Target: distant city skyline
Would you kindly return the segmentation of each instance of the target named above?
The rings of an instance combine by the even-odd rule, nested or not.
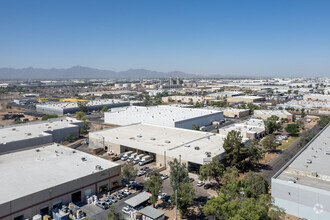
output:
[[[19,68],[31,67],[40,68],[68,68],[78,65],[107,70],[122,71],[129,69],[145,69],[164,72],[179,71],[191,74],[206,75],[219,75],[277,77],[297,77],[330,76],[330,13],[330,0],[294,0],[290,1],[280,0],[257,0],[217,1],[213,0],[199,1],[146,0],[136,1],[131,0],[117,1],[83,1],[73,0],[43,1],[1,0],[0,5],[0,67]]]

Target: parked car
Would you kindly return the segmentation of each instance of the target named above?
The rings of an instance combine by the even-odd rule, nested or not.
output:
[[[200,187],[204,185],[205,183],[203,181],[199,181],[197,184],[198,187]]]
[[[106,198],[104,198],[103,202],[108,206],[109,206],[113,203],[112,202],[107,196]]]
[[[146,166],[146,167],[141,168],[140,170],[143,170],[147,172],[148,171],[150,171],[150,168]]]
[[[158,199],[162,199],[164,197],[168,195],[165,193],[159,193],[158,198]]]
[[[107,209],[108,207],[108,206],[105,202],[101,201],[97,201],[96,204],[98,206],[103,209]]]
[[[194,178],[189,178],[188,181],[189,183],[194,182]]]
[[[140,170],[137,172],[137,176],[142,176],[147,173],[146,172],[145,170]]]
[[[204,187],[204,189],[208,189],[212,187],[212,185],[208,183],[209,184],[205,184]]]
[[[108,196],[109,200],[113,203],[116,203],[117,201],[117,199],[116,198],[112,196]]]
[[[127,207],[123,207],[122,212],[128,215],[130,215],[130,214],[132,210],[129,206],[125,206]]]
[[[163,174],[161,177],[162,180],[164,180],[168,178],[168,175],[167,174]]]
[[[123,193],[127,195],[127,196],[132,194],[131,193],[130,191],[126,189],[127,190],[123,190]]]

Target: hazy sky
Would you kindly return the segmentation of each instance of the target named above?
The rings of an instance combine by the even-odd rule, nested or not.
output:
[[[121,0],[112,1],[90,0],[20,0],[0,0],[0,67],[11,67],[20,68],[24,67],[63,68],[79,65],[118,71],[133,68],[143,68],[160,71],[170,71],[175,70],[198,74],[248,74],[268,76],[313,76],[317,75],[330,76],[330,0],[201,0],[197,1],[189,0],[133,0],[129,1]]]

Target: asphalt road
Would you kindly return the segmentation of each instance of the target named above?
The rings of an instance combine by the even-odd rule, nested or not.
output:
[[[289,161],[292,157],[298,153],[301,148],[299,146],[300,138],[297,138],[293,143],[284,150],[281,152],[280,152],[278,156],[269,162],[266,166],[262,168],[261,173],[262,174],[266,176],[269,181],[270,181],[273,176]],[[312,130],[314,130],[317,134],[320,130],[320,129],[317,125],[312,128]]]

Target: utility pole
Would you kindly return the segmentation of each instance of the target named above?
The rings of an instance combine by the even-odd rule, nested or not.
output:
[[[177,220],[178,219],[177,216],[177,209],[178,205],[177,200],[177,188],[175,192],[176,196],[176,218],[175,219]]]

